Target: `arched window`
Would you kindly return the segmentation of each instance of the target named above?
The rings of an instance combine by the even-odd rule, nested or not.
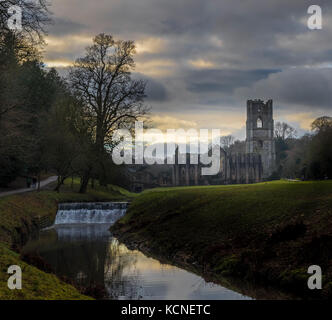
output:
[[[260,116],[257,120],[257,128],[263,128],[263,122]]]

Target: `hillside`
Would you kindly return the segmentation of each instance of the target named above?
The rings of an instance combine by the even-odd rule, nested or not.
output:
[[[156,189],[145,192],[133,201],[126,216],[113,226],[112,231],[123,241],[128,244],[186,266],[197,265],[203,274],[209,274],[214,277],[235,276],[248,279],[252,281],[269,283],[300,295],[314,298],[331,296],[332,284],[332,181],[314,182],[294,182],[279,181],[249,185],[191,187]],[[307,286],[307,268],[313,264],[320,265],[323,271],[323,291],[310,291]]]

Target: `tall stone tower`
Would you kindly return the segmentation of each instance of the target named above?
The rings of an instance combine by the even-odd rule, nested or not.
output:
[[[261,155],[263,171],[263,178],[268,178],[273,172],[275,168],[276,155],[275,152],[274,131],[273,108],[273,101],[269,100],[265,103],[261,100],[247,100],[247,111],[246,134],[246,153],[255,153]]]

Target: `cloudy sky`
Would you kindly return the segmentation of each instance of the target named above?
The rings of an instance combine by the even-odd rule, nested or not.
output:
[[[245,139],[246,100],[255,98],[274,99],[275,121],[288,121],[302,133],[309,129],[311,121],[319,116],[332,114],[332,0],[272,0],[65,0],[52,0],[53,25],[49,27],[45,56],[46,64],[60,69],[67,67],[77,58],[84,54],[84,48],[90,44],[93,36],[102,32],[112,34],[115,38],[135,40],[137,47],[135,76],[148,80],[146,103],[152,107],[152,120],[157,128],[220,128],[224,135],[232,134],[241,139]],[[323,30],[310,30],[307,25],[308,7],[313,4],[321,5],[323,15]]]

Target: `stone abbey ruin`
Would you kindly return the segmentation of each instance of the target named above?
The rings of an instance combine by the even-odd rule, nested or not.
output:
[[[190,164],[190,161],[186,161],[186,164],[179,164],[179,155],[189,160],[190,154],[180,155],[176,149],[175,164],[133,165],[129,168],[131,183],[131,190],[135,192],[139,192],[147,188],[181,186],[210,185],[235,184],[241,184],[261,182],[268,179],[273,173],[276,159],[274,137],[273,103],[272,99],[265,102],[261,100],[247,100],[247,107],[246,137],[245,146],[245,151],[240,153],[228,152],[221,148],[220,169],[218,174],[204,177],[201,173],[202,164]]]

